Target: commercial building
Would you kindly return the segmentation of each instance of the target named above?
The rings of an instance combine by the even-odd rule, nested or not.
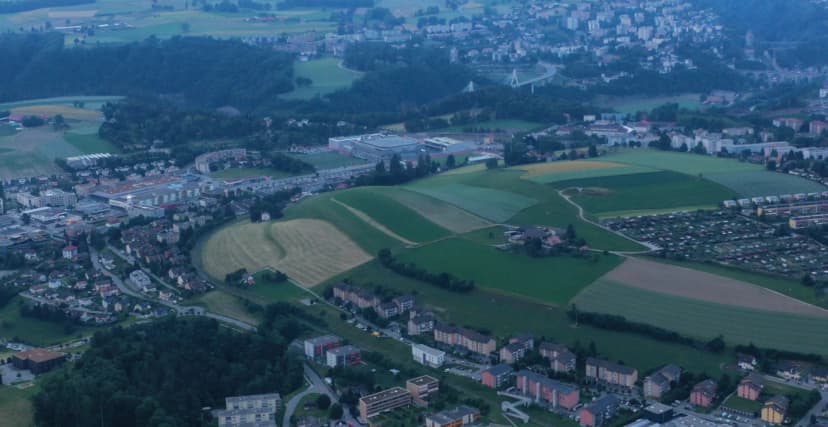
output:
[[[107,202],[111,206],[127,210],[134,207],[156,207],[180,203],[195,199],[201,196],[201,185],[197,179],[168,176],[161,176],[150,179],[146,178],[142,180],[113,184],[96,189],[92,194],[93,198]]]
[[[406,380],[406,388],[412,396],[415,403],[422,404],[428,401],[429,397],[439,391],[439,380],[433,377],[426,375]]]
[[[96,153],[90,154],[70,157],[66,158],[66,162],[68,167],[75,169],[84,169],[98,165],[101,161],[114,157],[109,153]]]
[[[341,341],[340,338],[333,335],[325,335],[309,339],[304,341],[304,348],[305,356],[310,359],[314,359],[323,357],[329,349],[335,348],[339,346]]]
[[[426,416],[426,427],[461,427],[465,425],[472,424],[480,418],[480,412],[478,409],[463,405],[453,409],[439,412],[438,413]]]
[[[789,401],[787,397],[779,395],[776,395],[767,400],[763,406],[761,412],[761,417],[762,421],[772,424],[782,424],[786,417],[789,405]]]
[[[645,418],[653,422],[662,424],[667,422],[672,419],[674,414],[672,406],[665,405],[657,402],[645,407],[643,413]]]
[[[328,349],[326,353],[326,365],[330,367],[357,365],[361,360],[361,355],[360,351],[357,347],[350,345],[349,345]]]
[[[521,370],[516,375],[516,387],[522,394],[530,397],[536,402],[543,402],[547,404],[552,408],[562,408],[566,410],[571,410],[575,408],[579,402],[579,390],[576,386],[553,380],[537,373],[526,370]]]
[[[512,367],[506,364],[499,364],[483,371],[481,374],[481,383],[490,388],[497,389],[511,384],[511,380],[513,372]]]
[[[37,375],[47,372],[59,366],[65,362],[66,358],[66,354],[52,351],[40,348],[33,348],[28,350],[17,353],[12,356],[12,364],[15,368],[23,370],[28,370]]]
[[[412,357],[417,362],[424,365],[436,368],[442,366],[445,362],[446,353],[443,351],[419,344],[412,344]]]
[[[586,376],[592,380],[625,387],[633,387],[638,378],[638,373],[636,369],[623,365],[596,358],[589,357],[586,362]]]
[[[197,156],[194,161],[196,170],[203,174],[209,174],[211,171],[211,164],[221,161],[228,160],[243,160],[247,155],[246,149],[242,148],[221,150],[207,153]]]
[[[432,150],[444,153],[457,153],[471,150],[473,148],[473,144],[446,137],[432,137],[424,140],[423,143],[426,147]]]
[[[359,408],[360,416],[365,420],[385,412],[392,411],[397,408],[410,406],[412,402],[412,396],[407,390],[400,387],[395,387],[373,394],[359,398]]]
[[[401,136],[390,134],[377,133],[371,134],[329,138],[329,149],[359,158],[372,161],[386,160],[391,158],[395,154],[401,155],[418,152],[422,146],[417,140],[409,137]]]
[[[592,427],[596,427],[600,426],[605,422],[613,417],[618,410],[620,402],[614,395],[607,395],[580,409],[579,414],[579,421],[581,426]]]
[[[72,192],[67,192],[57,189],[49,189],[40,192],[40,206],[67,207],[72,207],[76,205],[78,201],[77,195]]]

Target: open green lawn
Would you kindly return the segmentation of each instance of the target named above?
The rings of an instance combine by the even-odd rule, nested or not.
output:
[[[19,295],[10,301],[7,305],[0,309],[0,337],[15,341],[21,340],[27,343],[42,346],[57,344],[74,337],[79,337],[93,330],[90,328],[76,328],[73,333],[67,335],[63,325],[53,322],[49,322],[27,317],[23,318],[20,314],[20,304],[24,300]]]
[[[335,199],[366,214],[374,220],[403,237],[414,242],[427,242],[449,236],[451,233],[447,230],[426,219],[414,211],[383,194],[382,189],[375,189],[370,188],[359,188],[336,193]]]
[[[433,272],[449,272],[462,279],[473,279],[478,286],[500,292],[530,298],[542,303],[564,306],[584,287],[615,267],[620,264],[620,258],[610,255],[596,255],[596,258],[578,259],[573,257],[561,256],[533,258],[523,254],[508,252],[464,238],[452,238],[405,252],[399,255],[401,260],[415,263],[419,266]]]
[[[783,349],[806,353],[828,354],[828,348],[824,344],[828,339],[828,319],[755,310],[723,305],[662,294],[628,286],[613,281],[601,279],[587,288],[574,299],[581,310],[625,316],[630,320],[654,325],[686,335],[708,340],[721,334],[728,344],[755,344],[761,347]]]
[[[686,261],[674,261],[667,259],[652,257],[648,257],[647,259],[693,269],[754,284],[811,304],[825,307],[828,303],[825,298],[818,298],[814,289],[804,286],[798,281],[793,280],[781,277],[777,277],[709,263]]]
[[[362,76],[362,73],[344,68],[340,64],[341,59],[335,58],[323,58],[303,62],[298,60],[294,64],[294,74],[297,78],[302,77],[310,79],[313,83],[309,86],[297,87],[291,92],[281,96],[288,99],[309,99],[317,96],[322,96],[350,86],[354,81]]]
[[[288,154],[292,157],[299,159],[312,165],[318,170],[323,170],[356,165],[365,164],[365,160],[339,154],[335,152],[318,152],[320,153],[304,154]]]
[[[0,416],[1,424],[5,427],[34,427],[34,410],[31,398],[40,388],[36,386],[21,390],[15,387],[7,386],[0,386]]]
[[[330,285],[348,277],[358,284],[376,283],[403,293],[415,293],[419,303],[434,311],[442,321],[460,326],[469,326],[488,329],[496,336],[503,338],[519,332],[531,332],[537,336],[570,345],[579,344],[585,346],[594,341],[600,354],[613,360],[622,360],[644,371],[672,362],[690,370],[709,373],[718,377],[720,363],[728,356],[715,355],[691,348],[660,342],[635,335],[601,330],[585,326],[572,327],[565,313],[568,307],[555,307],[528,299],[491,291],[479,287],[472,292],[463,294],[447,291],[428,284],[398,275],[384,268],[375,260],[329,281]],[[403,350],[401,356],[406,360],[410,359],[410,353]],[[517,279],[510,279],[505,283],[515,283]],[[390,347],[396,343],[383,342]],[[324,286],[314,289],[320,292]],[[356,328],[348,328],[359,333]]]
[[[292,176],[290,173],[285,172],[271,168],[230,168],[211,173],[210,176],[214,178],[228,180],[262,176],[269,176],[275,178],[282,178]]]
[[[68,132],[64,134],[64,139],[70,144],[85,154],[104,153],[110,153],[115,154],[120,153],[120,149],[110,142],[99,137],[96,133],[90,134]]]
[[[744,197],[750,197],[799,193],[820,192],[828,190],[823,184],[800,177],[788,174],[761,170],[757,171],[731,172],[713,173],[705,176],[707,178],[731,189]]]
[[[9,136],[13,135],[18,131],[9,125],[5,124],[0,124],[0,137]]]
[[[50,105],[72,106],[75,102],[80,101],[84,103],[84,108],[93,110],[98,108],[105,103],[118,101],[124,97],[120,96],[68,96],[66,97],[46,98],[34,99],[0,103],[0,110],[5,110],[23,107]]]
[[[723,406],[729,408],[739,411],[747,412],[754,414],[758,414],[762,407],[762,402],[758,401],[754,401],[738,397],[735,393],[729,397],[723,402]]]
[[[678,208],[692,206],[716,206],[724,200],[732,199],[737,194],[721,185],[700,178],[674,172],[665,171],[618,176],[593,178],[558,182],[554,185],[559,188],[582,188],[582,192],[574,192],[572,199],[588,212],[595,214],[620,211],[654,209]]]

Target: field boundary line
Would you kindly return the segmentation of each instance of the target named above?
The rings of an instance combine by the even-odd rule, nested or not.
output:
[[[329,199],[343,207],[369,225],[379,231],[395,239],[404,243],[409,247],[414,247],[419,246],[419,244],[405,238],[394,232],[368,215],[364,212],[342,202],[334,198]]]

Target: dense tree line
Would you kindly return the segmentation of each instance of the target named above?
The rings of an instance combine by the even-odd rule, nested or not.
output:
[[[276,96],[293,89],[292,56],[235,41],[190,37],[176,37],[166,40],[151,38],[135,43],[84,48],[64,47],[64,35],[59,33],[40,34],[0,34],[0,77],[5,83],[0,89],[0,101],[75,95],[130,95],[146,93],[171,96],[185,104],[206,107],[218,107],[228,105],[249,109],[272,103]]]
[[[84,4],[95,3],[95,0],[7,0],[5,1],[0,1],[0,14],[10,14],[50,7],[64,7]]]
[[[475,284],[473,280],[468,280],[460,279],[448,272],[437,273],[433,273],[419,267],[413,263],[405,263],[396,260],[389,249],[381,249],[378,254],[378,259],[382,265],[398,274],[428,283],[441,288],[452,292],[465,293],[470,292],[475,289]]]
[[[659,341],[672,342],[691,346],[698,347],[699,343],[695,340],[675,332],[651,325],[629,321],[622,316],[580,311],[574,304],[567,313],[569,319],[573,322],[586,324],[597,328],[615,331],[633,333],[646,336]]]
[[[19,289],[9,286],[0,287],[0,308],[4,307],[19,293]]]
[[[425,177],[437,171],[439,166],[436,162],[432,161],[429,155],[425,154],[418,156],[418,160],[416,166],[409,162],[403,162],[399,155],[394,154],[390,160],[387,170],[384,161],[379,161],[376,165],[375,170],[371,173],[357,177],[354,183],[359,186],[370,185],[385,186],[402,184],[416,179]]]
[[[204,426],[204,407],[223,407],[224,396],[280,392],[283,396],[300,387],[303,383],[301,362],[288,354],[288,344],[302,332],[300,325],[289,317],[292,308],[281,306],[268,306],[264,314],[265,320],[257,333],[241,334],[222,327],[215,320],[200,318],[182,320],[171,318],[126,329],[119,327],[96,333],[89,348],[80,360],[43,380],[42,389],[34,398],[36,425],[43,427],[74,425],[115,425],[124,427],[167,426]]]
[[[308,163],[294,157],[292,157],[280,152],[270,154],[271,166],[275,169],[293,174],[303,174],[312,173],[316,170],[314,166]]]

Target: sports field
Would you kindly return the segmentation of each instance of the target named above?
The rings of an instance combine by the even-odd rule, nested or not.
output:
[[[335,227],[324,221],[304,219],[272,223],[252,223],[245,221],[222,228],[208,238],[200,252],[201,264],[207,273],[216,280],[221,281],[226,274],[244,268],[251,272],[257,272],[268,267],[285,272],[291,279],[305,286],[313,286],[338,274],[351,269],[368,261],[372,258]]]
[[[3,427],[34,427],[34,409],[31,399],[33,395],[39,391],[39,387],[35,386],[24,389],[20,389],[12,386],[4,386],[0,388],[0,420],[3,420]]]
[[[632,321],[642,322],[702,339],[709,339],[722,334],[727,344],[746,344],[753,343],[761,347],[777,348],[806,353],[828,354],[828,348],[824,344],[828,339],[828,318],[812,317],[747,308],[740,306],[728,305],[656,292],[641,288],[625,285],[613,280],[599,280],[579,294],[575,300],[578,308],[585,311],[621,315]],[[663,285],[676,281],[675,276],[660,276]]]
[[[349,156],[342,155],[335,152],[318,152],[320,153],[306,154],[289,154],[289,156],[299,159],[314,166],[316,169],[320,170],[364,164],[366,163],[366,161]]]
[[[297,78],[302,77],[312,80],[312,85],[304,87],[297,87],[292,91],[281,96],[287,99],[308,99],[318,96],[323,96],[341,89],[348,88],[356,80],[362,76],[362,73],[347,69],[340,65],[341,60],[337,58],[323,58],[303,62],[299,61],[294,63],[294,76]]]
[[[723,201],[737,197],[736,193],[716,183],[700,178],[675,172],[663,171],[606,177],[600,177],[558,182],[553,185],[559,188],[566,188],[572,199],[588,212],[595,214],[624,211],[658,209],[669,209],[686,207],[709,206],[714,208]]]
[[[406,188],[454,205],[493,222],[504,222],[521,211],[537,203],[534,199],[517,194],[499,190],[463,184],[453,183],[442,185],[432,185],[425,183],[417,183]]]
[[[565,256],[540,258],[533,258],[525,255],[502,251],[493,247],[459,237],[445,240],[405,252],[399,255],[401,260],[413,262],[429,271],[438,272],[449,272],[460,278],[474,280],[478,286],[498,292],[529,298],[545,304],[564,305],[584,287],[615,267],[620,263],[620,258],[610,255],[597,255],[597,259],[577,259]]]
[[[413,210],[385,195],[383,191],[370,188],[358,188],[337,193],[334,199],[364,214],[406,240],[420,243],[432,241],[450,235],[449,231],[428,220]]]

